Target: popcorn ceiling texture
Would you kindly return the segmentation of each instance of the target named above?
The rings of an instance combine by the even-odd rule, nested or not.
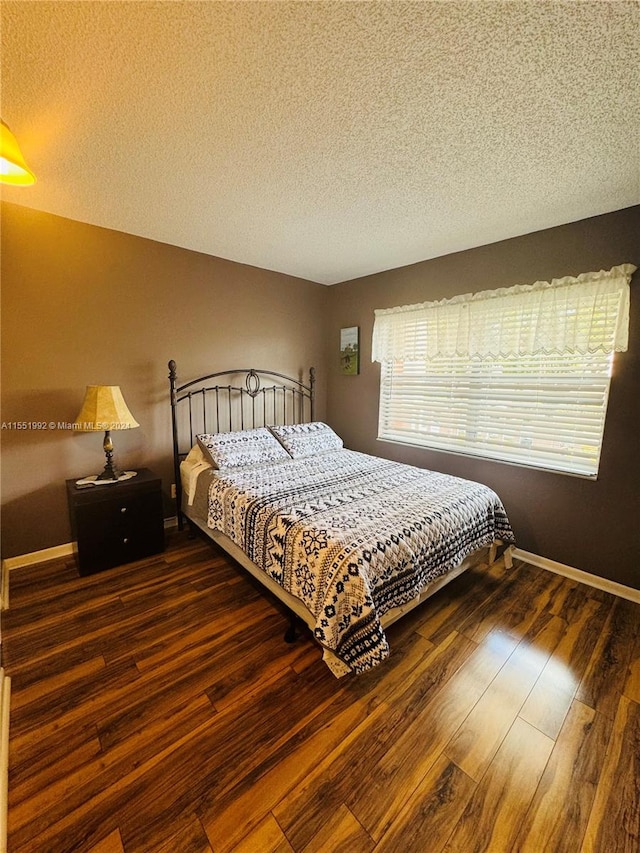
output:
[[[636,2],[150,2],[9,2],[2,0],[2,116],[16,134],[39,182],[30,189],[3,188],[3,198],[18,204],[327,284],[365,275],[640,203],[640,5]]]

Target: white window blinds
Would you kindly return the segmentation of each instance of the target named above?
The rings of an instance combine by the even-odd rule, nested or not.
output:
[[[628,342],[629,282],[636,267],[627,264],[608,271],[463,296],[452,299],[376,312],[373,340],[373,359],[382,363],[379,417],[379,438],[595,477],[597,473],[604,426],[613,352],[625,350]]]

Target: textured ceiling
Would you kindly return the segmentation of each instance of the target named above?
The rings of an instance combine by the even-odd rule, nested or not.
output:
[[[640,3],[630,2],[271,2],[2,2],[2,117],[12,127],[39,182],[32,188],[3,188],[2,198],[55,214],[324,283],[341,281],[640,203]]]

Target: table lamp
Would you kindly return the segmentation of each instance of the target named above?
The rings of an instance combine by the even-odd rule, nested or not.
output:
[[[85,397],[80,411],[74,423],[74,429],[81,431],[105,431],[103,446],[106,457],[106,464],[103,472],[96,476],[98,481],[117,481],[122,473],[114,468],[113,461],[113,445],[110,434],[112,430],[118,430],[139,427],[138,423],[131,414],[126,404],[119,386],[88,385],[86,389]]]

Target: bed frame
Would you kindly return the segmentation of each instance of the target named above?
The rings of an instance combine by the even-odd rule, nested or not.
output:
[[[171,406],[174,472],[179,530],[183,527],[182,495],[180,464],[196,441],[195,436],[201,433],[227,432],[270,425],[288,425],[313,421],[315,412],[315,369],[310,367],[307,382],[272,371],[242,368],[211,373],[180,385],[177,384],[176,362],[172,360],[168,361]]]
[[[243,567],[263,586],[272,592],[287,609],[291,623],[284,639],[290,643],[296,639],[298,618],[313,632],[315,619],[302,602],[280,586],[264,572],[225,534],[208,528],[204,522],[190,517],[183,512],[180,464],[196,441],[195,435],[205,432],[225,432],[271,425],[306,423],[314,420],[315,369],[310,367],[307,381],[268,370],[236,369],[211,373],[178,386],[175,360],[168,362],[171,402],[174,472],[176,491],[178,525],[181,530],[185,516],[192,530],[198,529]],[[385,629],[472,566],[485,562],[493,563],[500,543],[499,539],[490,546],[472,554],[457,567],[426,586],[419,597],[404,605],[391,609],[379,620]],[[338,678],[351,670],[326,648],[322,658]],[[507,567],[511,568],[511,547],[503,554]]]

